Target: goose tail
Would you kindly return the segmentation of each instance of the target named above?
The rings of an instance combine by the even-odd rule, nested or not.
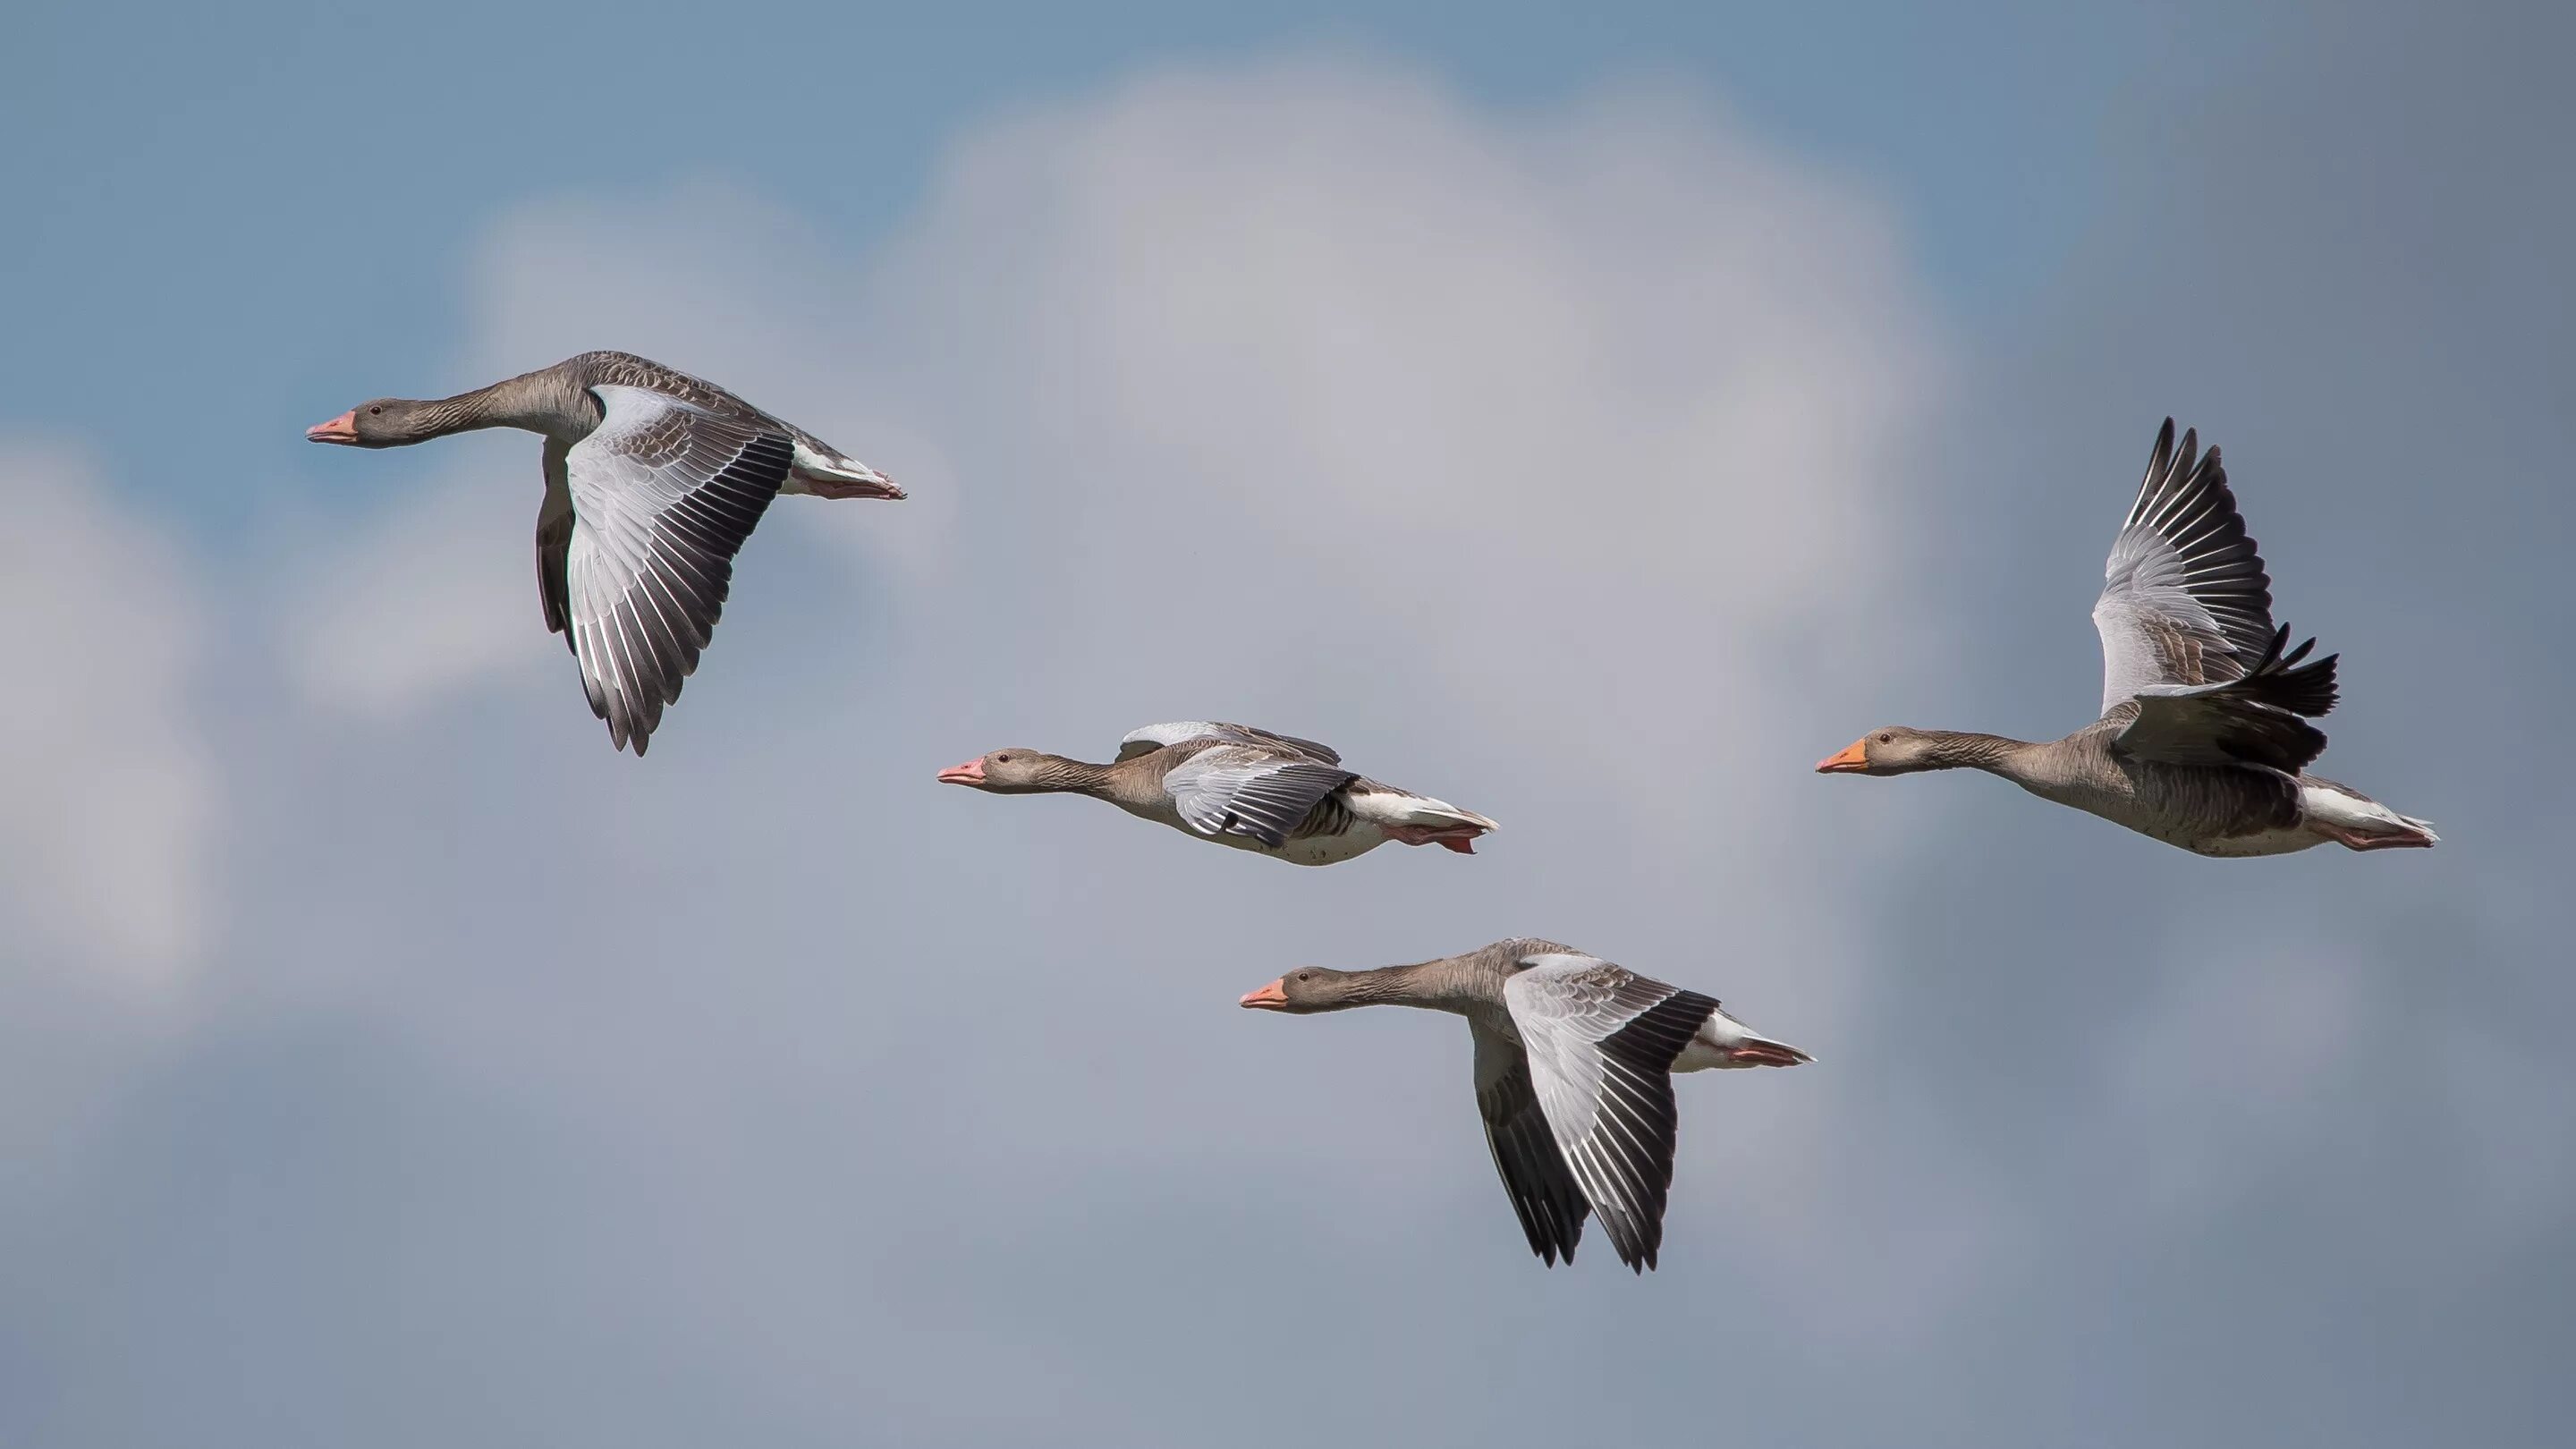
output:
[[[2347,787],[2311,778],[2303,783],[2302,804],[2309,821],[2323,835],[2354,850],[2432,847],[2441,839],[2429,821],[2401,814]]]
[[[1384,789],[1362,793],[1354,790],[1352,802],[1357,815],[1377,825],[1389,839],[1411,845],[1437,844],[1456,853],[1473,854],[1472,841],[1499,828],[1493,819],[1433,798]]]

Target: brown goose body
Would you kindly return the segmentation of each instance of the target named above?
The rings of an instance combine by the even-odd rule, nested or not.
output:
[[[1190,720],[1146,727],[1128,735],[1115,762],[1095,764],[1035,750],[1001,749],[940,772],[939,780],[999,794],[1071,793],[1102,799],[1132,814],[1203,839],[1300,865],[1323,866],[1350,860],[1392,840],[1473,854],[1471,841],[1496,827],[1489,818],[1348,771],[1329,747],[1245,726]]]
[[[566,634],[594,712],[609,724],[613,745],[643,754],[665,706],[674,702],[709,640],[729,591],[733,557],[777,494],[901,499],[905,493],[882,474],[720,387],[636,355],[600,350],[453,397],[427,400],[379,397],[307,431],[312,441],[371,448],[406,446],[465,431],[507,426],[541,435],[544,490],[536,527],[541,612],[549,631]]]
[[[2036,743],[1983,734],[1890,727],[1874,731],[1817,766],[1820,772],[1888,775],[1967,767],[1999,775],[2038,795],[2200,855],[2226,857],[2285,854],[2332,841],[2355,850],[2432,846],[2439,839],[2428,825],[2305,769],[2324,749],[2327,737],[2309,721],[2334,709],[2337,655],[2308,662],[2314,639],[2288,650],[2289,630],[2272,622],[2269,575],[2242,520],[2215,447],[2201,455],[2191,432],[2176,447],[2173,420],[2166,419],[2135,500],[2106,564],[2104,589],[2093,610],[2106,665],[2101,715],[2094,723],[2060,739]]]
[[[2292,853],[2339,839],[2318,827],[2348,821],[2365,824],[2376,814],[2400,818],[2358,790],[2318,776],[2251,765],[2213,766],[2175,764],[2126,755],[2113,743],[2125,722],[2111,718],[2054,741],[2026,742],[1992,735],[1939,731],[1882,731],[1897,737],[1879,749],[1908,739],[1924,742],[1923,769],[1972,768],[1997,775],[2046,800],[2077,809],[2196,854],[2228,858]]]

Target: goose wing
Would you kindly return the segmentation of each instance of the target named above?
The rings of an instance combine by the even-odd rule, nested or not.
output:
[[[2112,742],[2118,750],[2137,757],[2175,764],[2224,766],[2252,763],[2297,775],[2325,749],[2326,735],[2302,717],[2326,714],[2336,702],[2335,655],[2302,664],[2314,644],[2313,639],[2284,655],[2288,630],[2278,630],[2250,671],[2237,678],[2204,685],[2152,685],[2139,692],[2131,706],[2114,706],[2114,718],[2124,707],[2134,712]]]
[[[569,629],[569,587],[566,568],[575,520],[567,473],[567,444],[550,437],[544,444],[543,464],[546,486],[537,522],[538,579],[543,617],[549,631],[566,635],[567,647],[578,651]]]
[[[1478,1107],[1494,1163],[1533,1252],[1550,1266],[1571,1261],[1590,1207],[1553,1134],[1538,1097],[1528,1057],[1522,1047],[1479,1022],[1473,1024],[1475,1088]]]
[[[1504,1001],[1524,1045],[1536,1098],[1560,1153],[1623,1262],[1640,1272],[1655,1265],[1676,1152],[1677,1116],[1669,1069],[1683,1047],[1719,1005],[1714,999],[1643,977],[1598,958],[1566,952],[1533,955],[1503,986]]]
[[[1274,849],[1282,846],[1318,803],[1358,777],[1347,769],[1266,745],[1219,743],[1199,750],[1164,773],[1163,783],[1184,823],[1203,835],[1237,834],[1249,836]]]
[[[2185,431],[2177,449],[2170,417],[2159,434],[2140,487],[2105,564],[2105,584],[2093,611],[2104,654],[2103,714],[2156,687],[2215,685],[2243,677],[2262,659],[2274,633],[2268,574],[2237,507],[2216,447],[2199,452],[2195,432]]]
[[[1235,743],[1265,746],[1329,765],[1339,765],[1341,758],[1336,751],[1320,743],[1244,725],[1209,721],[1177,721],[1144,726],[1122,737],[1117,758],[1122,760],[1194,739],[1209,738]]]
[[[607,721],[614,745],[643,754],[665,706],[675,701],[710,638],[729,590],[733,558],[787,478],[794,440],[767,420],[720,413],[647,388],[602,384],[593,387],[605,413],[599,427],[564,452],[563,467],[573,520],[563,547],[561,612],[594,713]],[[546,514],[540,513],[541,555],[546,545]],[[548,597],[549,624],[558,604]]]

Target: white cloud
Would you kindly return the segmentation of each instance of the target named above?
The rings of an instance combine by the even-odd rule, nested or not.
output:
[[[199,599],[185,562],[148,517],[112,502],[88,463],[66,450],[0,440],[0,501],[12,523],[0,540],[0,611],[12,620],[13,702],[0,712],[0,904],[19,955],[155,994],[175,984],[204,951],[213,922],[209,858],[215,786],[189,685],[201,651]]]
[[[285,628],[292,674],[312,697],[380,720],[401,714],[457,686],[509,669],[527,667],[549,651],[535,600],[533,521],[541,484],[535,440],[511,433],[506,441],[525,445],[508,451],[481,437],[460,445],[485,455],[481,468],[387,468],[376,455],[350,459],[352,470],[378,469],[400,476],[367,481],[404,490],[385,524],[344,545],[311,575],[290,584]]]
[[[646,761],[611,755],[531,597],[536,442],[504,434],[326,462],[388,504],[361,526],[250,562],[303,610],[268,632],[313,711],[253,667],[219,670],[228,787],[224,990],[94,1130],[16,1135],[97,1039],[5,1003],[13,1103],[0,1110],[0,1339],[27,1348],[48,1421],[95,1442],[167,1441],[266,1380],[346,1387],[297,1404],[344,1439],[850,1442],[1306,1442],[1705,1435],[1794,1443],[2059,1442],[2109,1418],[2159,1428],[2176,1377],[2213,1384],[2222,1422],[2424,1435],[2349,1364],[2509,1361],[2553,1324],[2547,1258],[2569,1191],[2547,882],[2498,870],[2494,831],[2537,816],[2427,804],[2460,843],[2428,858],[2201,862],[1972,777],[1837,787],[1804,767],[1900,701],[1973,725],[2089,700],[2088,586],[2130,462],[2085,485],[2014,476],[2036,407],[1918,432],[1954,359],[1875,205],[1686,100],[1649,94],[1506,117],[1384,69],[1316,63],[1160,77],[970,137],[887,244],[855,258],[774,202],[713,182],[552,202],[502,218],[477,249],[454,357],[387,356],[338,396],[461,388],[592,345],[630,346],[733,384],[913,483],[907,505],[783,503],[752,544],[719,640]],[[1297,1022],[1236,1012],[1233,995],[1289,963],[1405,960],[1521,931],[1557,935],[1722,996],[1749,1021],[1818,1052],[1813,1069],[1689,1078],[1664,1273],[1631,1281],[1594,1239],[1572,1272],[1528,1261],[1476,1134],[1456,1022],[1392,1010]],[[990,800],[932,785],[931,768],[1006,741],[1097,752],[1138,721],[1216,714],[1328,737],[1364,767],[1503,819],[1477,859],[1397,849],[1316,873],[1207,848],[1082,802]],[[2103,346],[2206,348],[2165,293]],[[2329,470],[2264,515],[2330,517],[2343,480]],[[121,714],[189,731],[180,695]]]

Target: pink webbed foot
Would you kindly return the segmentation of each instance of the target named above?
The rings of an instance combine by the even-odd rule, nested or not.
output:
[[[2434,841],[2417,833],[2365,833],[2312,820],[2309,827],[2326,838],[2358,852],[2394,848],[2429,848]]]
[[[862,498],[888,500],[902,500],[908,496],[905,490],[890,480],[881,480],[873,482],[828,478],[798,470],[792,474],[794,480],[816,496],[828,499]]]
[[[1484,832],[1479,826],[1421,826],[1389,824],[1381,827],[1386,837],[1395,842],[1416,846],[1437,844],[1458,853],[1473,855],[1471,842]]]

